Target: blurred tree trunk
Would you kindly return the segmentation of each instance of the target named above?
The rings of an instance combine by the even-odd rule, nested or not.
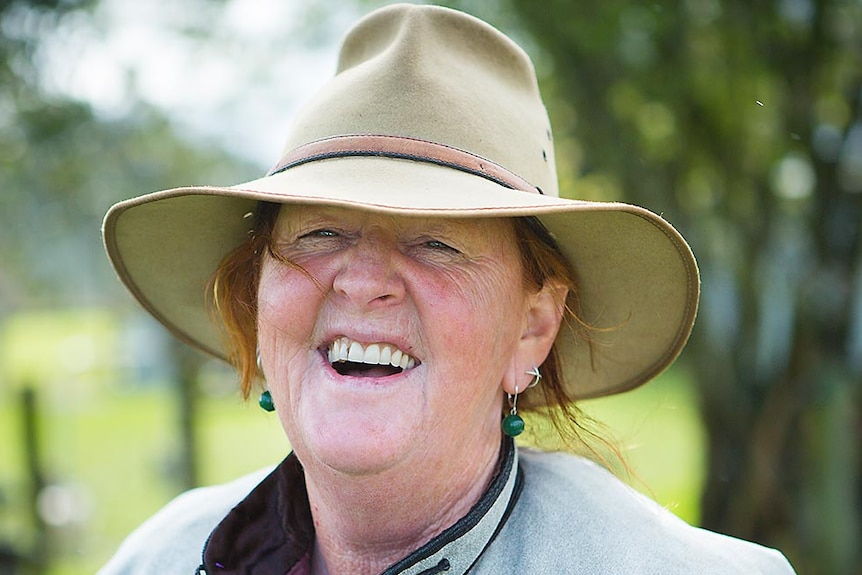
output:
[[[173,342],[171,346],[175,375],[174,389],[176,394],[177,424],[180,440],[176,456],[178,460],[177,471],[179,487],[184,490],[200,486],[199,441],[198,431],[200,427],[198,383],[204,360],[202,354],[186,345]]]
[[[29,483],[29,498],[28,505],[31,515],[31,520],[35,530],[33,547],[28,554],[27,561],[33,574],[43,573],[50,561],[49,528],[39,510],[39,497],[46,486],[46,481],[43,466],[43,454],[40,430],[40,409],[37,391],[34,386],[28,383],[23,386],[20,398],[22,421],[23,452],[25,456],[26,466]]]
[[[860,414],[862,410],[862,233],[862,5],[851,0],[776,0],[772,2],[694,0],[641,3],[602,0],[562,1],[501,0],[489,6],[467,0],[454,3],[525,39],[537,62],[553,124],[563,194],[581,198],[631,201],[661,213],[690,240],[701,267],[704,288],[699,320],[684,359],[696,376],[707,434],[708,468],[700,521],[705,527],[782,548],[800,573],[862,573]]]

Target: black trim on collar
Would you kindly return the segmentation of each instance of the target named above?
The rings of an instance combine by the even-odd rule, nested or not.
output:
[[[492,507],[503,491],[507,483],[515,461],[515,452],[513,440],[509,437],[505,437],[502,443],[497,473],[485,493],[466,515],[426,544],[403,559],[386,569],[382,575],[395,575],[402,572],[417,563],[431,556],[458,539],[475,527]]]

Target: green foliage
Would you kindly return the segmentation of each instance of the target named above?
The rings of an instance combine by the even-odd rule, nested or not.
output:
[[[56,99],[44,93],[32,66],[38,63],[34,34],[63,20],[71,4],[42,2],[37,6],[17,1],[0,13],[3,34],[0,38],[0,61],[8,65],[0,70],[3,83],[13,88],[0,94],[0,197],[2,266],[0,272],[0,315],[25,307],[93,304],[118,291],[101,249],[98,231],[106,208],[120,199],[201,179],[203,173],[214,182],[231,183],[258,175],[259,169],[241,162],[216,147],[181,139],[160,112],[136,102],[129,102],[130,114],[120,119],[98,118],[86,104]],[[17,31],[16,38],[5,34],[11,30]]]
[[[79,104],[63,103],[28,110],[17,110],[14,127],[0,147],[16,150],[16,157],[0,166],[0,186],[5,190],[0,200],[0,211],[5,215],[0,237],[3,247],[4,285],[3,309],[60,303],[83,305],[101,301],[115,286],[102,252],[98,232],[103,215],[109,206],[120,199],[200,178],[200,174],[208,174],[214,181],[233,182],[250,175],[252,170],[227,157],[225,153],[180,140],[173,134],[171,126],[154,111],[139,107],[130,120],[109,122],[95,118],[87,108]]]

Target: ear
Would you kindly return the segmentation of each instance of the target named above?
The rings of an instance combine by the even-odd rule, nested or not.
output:
[[[537,292],[528,296],[527,305],[523,319],[521,335],[503,378],[502,384],[504,392],[511,394],[520,393],[526,389],[534,378],[526,372],[543,363],[550,351],[560,327],[568,291],[561,283],[549,281]]]

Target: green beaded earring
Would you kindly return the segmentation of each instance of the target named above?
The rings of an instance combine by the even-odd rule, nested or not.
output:
[[[509,401],[511,405],[510,414],[505,417],[502,422],[502,430],[504,434],[510,437],[515,437],[521,434],[524,430],[525,425],[523,419],[518,415],[517,410],[518,387],[516,386],[514,395],[509,395]]]
[[[519,435],[524,431],[525,425],[524,421],[517,412],[517,400],[519,393],[517,384],[514,395],[508,395],[509,401],[511,407],[510,414],[504,418],[501,425],[503,433],[510,437],[515,437]],[[525,372],[534,378],[527,387],[527,389],[534,387],[539,383],[542,377],[539,371],[539,368],[534,366],[531,370]]]
[[[264,410],[268,412],[272,412],[276,409],[270,392],[267,390],[260,395],[258,402],[260,407]]]
[[[260,396],[258,402],[259,405],[264,411],[271,412],[275,411],[275,405],[269,390],[265,390]],[[256,353],[257,368],[260,374],[263,375],[261,360],[260,350],[258,346]]]

